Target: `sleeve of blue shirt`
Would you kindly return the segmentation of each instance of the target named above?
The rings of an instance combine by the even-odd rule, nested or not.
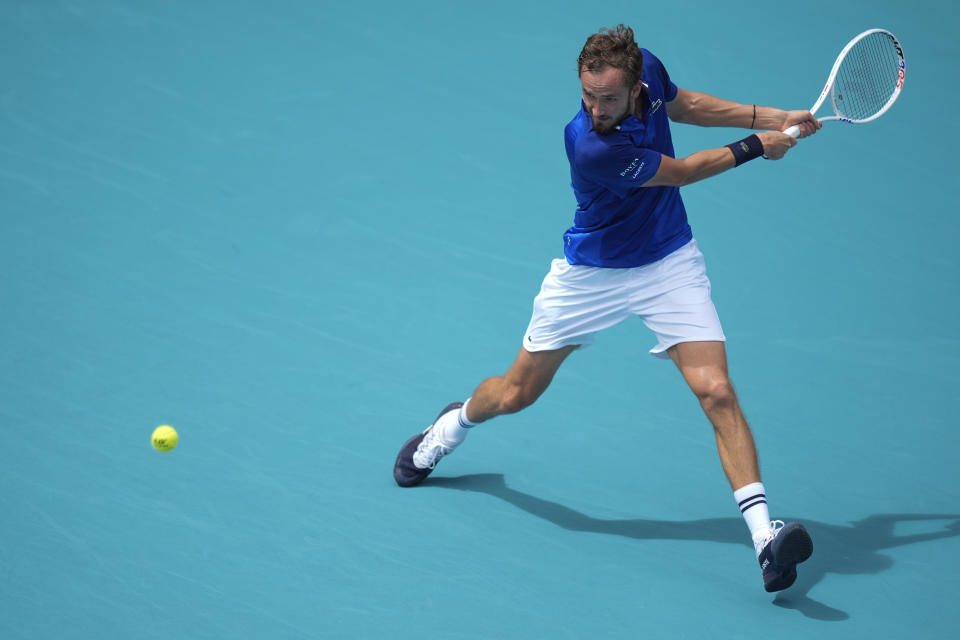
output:
[[[657,173],[662,158],[660,152],[647,148],[636,146],[629,135],[614,135],[612,140],[598,139],[578,150],[577,164],[579,170],[584,177],[608,189],[621,198],[626,197],[632,190],[640,187]]]
[[[667,103],[675,99],[678,91],[677,87],[671,80],[668,73],[660,60],[649,51],[643,50],[645,59],[652,63],[656,73],[660,76],[659,80],[664,88],[664,98]]]

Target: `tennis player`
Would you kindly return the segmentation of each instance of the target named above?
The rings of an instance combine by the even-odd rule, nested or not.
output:
[[[620,25],[589,36],[577,61],[583,96],[580,110],[565,129],[566,148],[577,205],[573,226],[564,233],[564,259],[555,259],[533,304],[532,316],[516,360],[505,375],[485,379],[466,401],[449,404],[430,427],[405,442],[396,460],[393,477],[400,486],[413,486],[427,478],[439,460],[460,445],[475,425],[528,407],[545,391],[559,367],[573,350],[592,344],[596,333],[637,315],[658,338],[651,355],[674,361],[712,424],[722,465],[752,537],[767,592],[788,588],[797,578],[796,565],[812,555],[812,542],[802,524],[771,521],[752,435],[728,374],[724,334],[712,300],[704,260],[689,226],[679,187],[714,176],[756,158],[781,159],[797,140],[780,131],[798,124],[801,138],[815,133],[820,123],[807,111],[790,111],[733,102],[676,87],[661,62],[650,52],[637,46],[632,29]],[[726,146],[675,158],[669,121],[705,126],[737,127],[763,130]]]

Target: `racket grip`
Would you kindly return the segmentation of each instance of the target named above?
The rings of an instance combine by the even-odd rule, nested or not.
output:
[[[793,137],[797,138],[800,130],[798,125],[793,125],[782,132]]]

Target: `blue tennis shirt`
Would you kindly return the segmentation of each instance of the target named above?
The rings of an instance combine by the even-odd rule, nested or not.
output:
[[[617,268],[637,267],[659,260],[689,242],[692,235],[678,187],[640,187],[658,171],[662,154],[675,158],[665,103],[675,98],[677,91],[662,63],[649,51],[642,49],[644,59],[642,77],[646,90],[641,96],[643,117],[629,116],[612,133],[601,135],[593,130],[592,120],[581,100],[581,110],[565,128],[566,150],[571,169],[571,183],[577,202],[574,224],[564,234],[564,255],[570,264]]]

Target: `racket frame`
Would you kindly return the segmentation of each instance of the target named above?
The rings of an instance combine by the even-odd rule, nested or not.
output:
[[[835,115],[818,118],[821,122],[833,120],[838,120],[855,124],[861,124],[877,119],[886,112],[899,97],[905,78],[905,60],[902,46],[896,37],[888,30],[876,28],[867,30],[853,38],[844,48],[838,56],[831,70],[823,90],[815,103],[809,111],[814,114],[821,107],[825,99],[829,95]],[[838,71],[847,54],[860,40],[874,33],[882,33],[890,38],[899,57],[898,76],[894,91],[882,108],[868,118],[862,119],[853,119],[838,115],[834,85]]]

